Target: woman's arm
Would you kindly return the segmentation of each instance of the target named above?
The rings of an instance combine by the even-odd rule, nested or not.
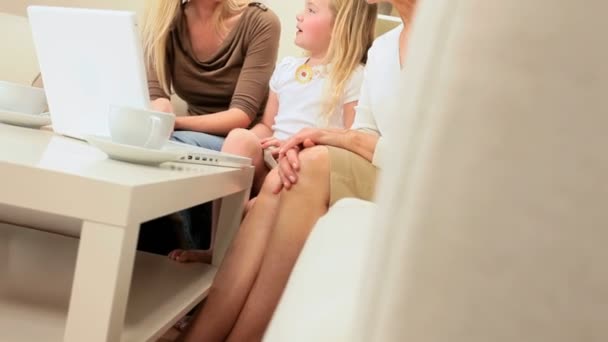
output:
[[[229,110],[219,113],[197,116],[177,117],[175,127],[177,129],[197,131],[202,131],[213,134],[222,135],[227,135],[233,128],[246,128],[251,124],[251,120],[245,112],[237,108],[233,108]],[[262,121],[252,128],[252,132],[262,139],[272,135],[272,128],[278,109],[278,98],[275,92],[270,91],[267,103]]]
[[[150,106],[152,110],[157,111],[168,113],[174,113],[172,104],[169,96],[162,88],[158,80],[157,75],[155,70],[152,66],[148,66],[147,72],[148,86],[151,101]]]
[[[288,150],[301,147],[307,148],[317,145],[324,145],[333,146],[348,150],[361,156],[371,162],[372,162],[374,154],[379,137],[378,135],[354,130],[340,129],[318,129],[310,128],[301,131],[289,139],[281,148],[279,152],[280,158],[284,157]]]
[[[162,102],[161,100],[167,100],[170,104],[170,95],[165,92],[163,88],[162,88],[158,79],[156,70],[152,64],[148,63],[146,72],[147,76],[147,81],[149,94],[154,108],[154,103],[158,100]],[[171,50],[166,53],[171,54]],[[160,109],[155,109],[160,111]]]
[[[251,118],[243,110],[236,108],[232,108],[225,111],[212,114],[193,116],[188,116],[176,117],[175,126],[175,130],[186,130],[202,132],[212,134],[226,136],[233,128],[247,128],[251,123]]]
[[[373,133],[367,133],[355,130],[323,129],[304,129],[291,138],[280,147],[279,154],[279,174],[282,181],[275,190],[277,194],[283,186],[288,189],[297,182],[297,171],[299,171],[300,165],[298,157],[299,150],[302,148],[308,148],[317,145],[333,146],[347,150],[359,155],[373,163],[376,159],[376,150],[381,137]]]
[[[378,135],[355,130],[350,130],[346,133],[347,137],[345,140],[345,146],[341,147],[361,156],[367,160],[373,162],[376,149],[378,141],[380,137]]]
[[[168,98],[160,97],[151,102],[151,109],[155,111],[163,112],[168,113],[174,113],[173,108],[171,101]]]

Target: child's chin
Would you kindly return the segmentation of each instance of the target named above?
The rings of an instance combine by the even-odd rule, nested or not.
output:
[[[298,47],[306,50],[307,49],[304,43],[303,45],[302,43],[298,38],[297,36],[294,40],[294,44]]]

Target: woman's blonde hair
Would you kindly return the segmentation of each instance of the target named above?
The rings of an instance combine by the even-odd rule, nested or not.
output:
[[[372,44],[374,38],[377,15],[377,5],[372,5],[360,0],[330,0],[330,7],[334,14],[334,20],[330,44],[325,59],[327,64],[329,64],[328,87],[323,104],[321,118],[327,123],[343,100],[345,88],[354,71],[362,64],[366,63],[367,53]]]
[[[167,69],[167,45],[169,41],[171,31],[176,24],[182,5],[189,1],[175,0],[148,0],[149,5],[147,9],[147,13],[143,28],[143,39],[144,55],[148,68],[154,71],[162,88],[167,94],[171,94],[171,83],[170,76]],[[246,0],[222,0],[218,6],[213,17],[217,33],[223,35],[226,29],[225,24],[225,20],[243,11],[250,1]]]

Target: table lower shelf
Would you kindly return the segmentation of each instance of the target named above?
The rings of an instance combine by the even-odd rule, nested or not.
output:
[[[11,225],[0,223],[0,341],[62,341],[67,314],[78,245],[77,239]],[[171,261],[167,257],[141,252],[137,252],[122,341],[154,341],[159,337],[187,312],[205,297],[215,274],[216,268],[210,265],[200,264],[181,264]]]

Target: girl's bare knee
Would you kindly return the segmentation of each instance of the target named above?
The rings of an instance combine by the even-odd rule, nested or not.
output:
[[[227,140],[230,139],[243,139],[241,138],[246,137],[250,134],[254,134],[249,131],[249,130],[241,128],[235,128],[230,131],[226,138]]]
[[[223,146],[222,151],[236,154],[252,158],[261,152],[261,147],[259,138],[252,132],[246,129],[238,128],[232,130],[228,135],[225,140]]]

